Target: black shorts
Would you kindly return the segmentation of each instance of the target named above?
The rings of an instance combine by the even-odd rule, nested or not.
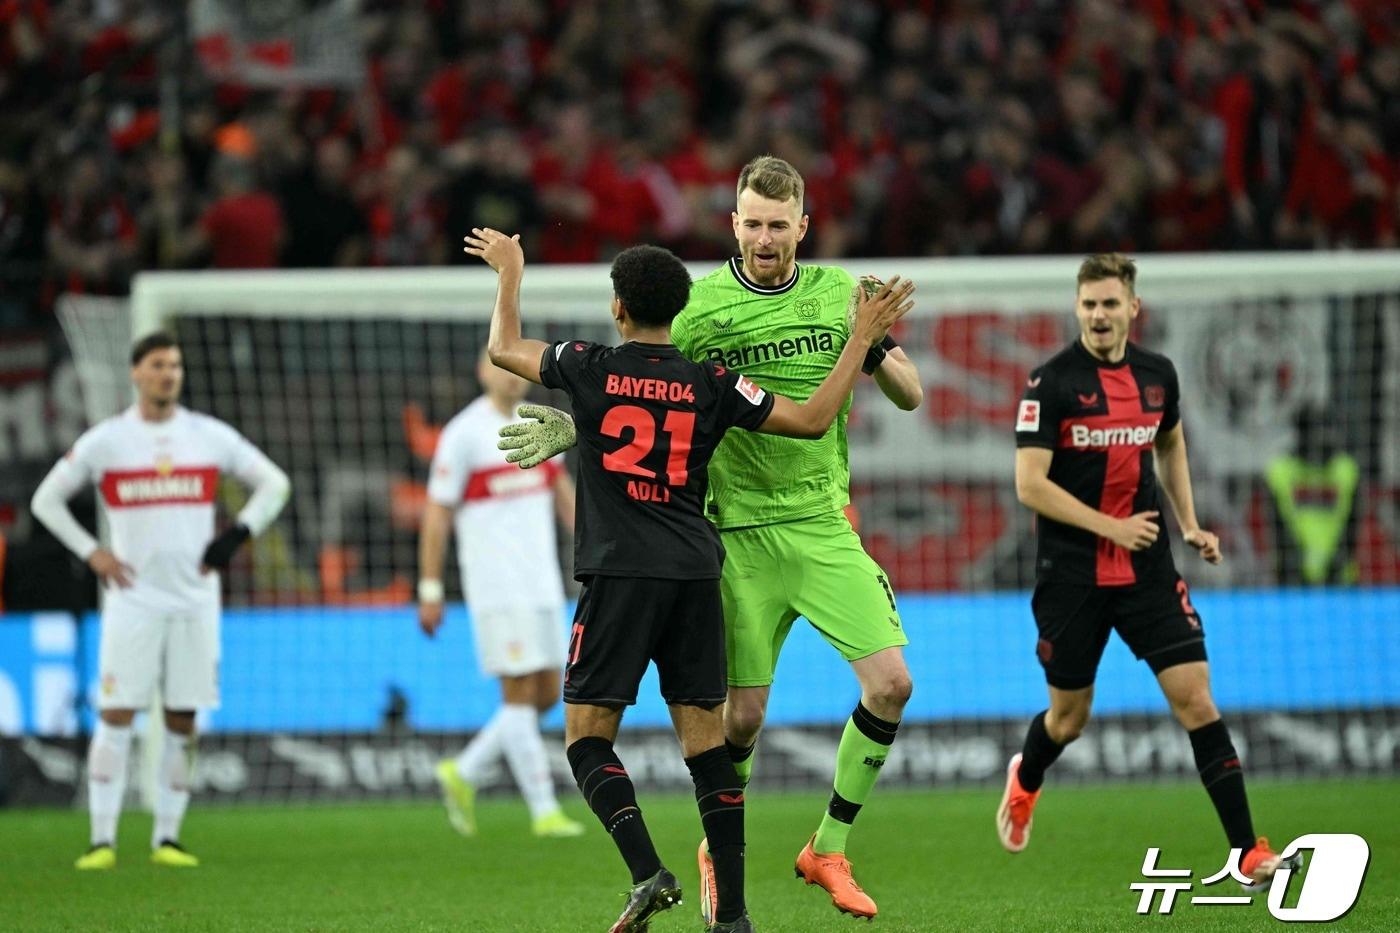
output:
[[[679,580],[594,575],[586,582],[580,597],[571,635],[563,689],[564,702],[617,707],[635,704],[638,686],[651,660],[657,665],[661,695],[665,702],[711,709],[725,701],[727,690],[726,650],[719,579]]]
[[[1145,660],[1155,674],[1178,664],[1206,660],[1201,616],[1191,604],[1186,583],[1174,569],[1152,579],[1127,586],[1109,587],[1045,580],[1037,584],[1031,601],[1039,633],[1037,654],[1050,686],[1069,691],[1092,686],[1110,631],[1115,630],[1139,660]]]

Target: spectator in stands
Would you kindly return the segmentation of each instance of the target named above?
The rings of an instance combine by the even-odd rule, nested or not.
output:
[[[480,129],[472,143],[465,148],[462,164],[447,189],[444,238],[454,241],[475,226],[524,232],[526,254],[533,252],[535,231],[541,226],[542,210],[530,177],[531,160],[528,149],[518,134],[508,125],[498,123]],[[457,261],[478,261],[456,251]]]
[[[734,239],[731,221],[734,197],[734,180],[743,164],[725,132],[699,133],[666,160],[666,169],[677,184],[687,209],[688,227],[676,250],[677,254],[696,259],[724,259],[731,254]]]
[[[635,228],[629,214],[612,210],[622,185],[617,165],[608,147],[598,139],[594,129],[594,114],[586,103],[575,101],[558,107],[551,121],[552,133],[535,158],[532,175],[545,212],[546,225],[541,237],[541,256],[544,262],[588,262],[597,260],[608,245],[617,246],[631,241]]]
[[[1080,181],[1070,169],[1050,154],[1032,155],[1031,116],[1018,104],[1003,108],[999,118],[977,133],[976,160],[962,177],[965,201],[964,225],[960,231],[964,251],[983,253],[1036,253],[1062,247],[1063,239],[1053,236],[1072,215]]]
[[[1136,142],[1129,134],[1112,134],[1100,140],[1088,173],[1094,184],[1093,194],[1076,211],[1070,224],[1072,239],[1078,251],[1100,251],[1115,243],[1139,250],[1147,245],[1148,233],[1147,215],[1149,179],[1148,167],[1138,155]]]
[[[1112,115],[1096,74],[1086,69],[1079,69],[1063,77],[1058,84],[1059,117],[1052,129],[1048,140],[1050,152],[1063,164],[1077,171],[1086,171],[1094,161],[1104,137],[1109,133],[1113,125]]]
[[[139,258],[141,267],[151,269],[177,269],[189,266],[193,254],[188,244],[187,231],[197,226],[200,215],[197,193],[191,184],[183,157],[177,153],[153,151],[146,158],[145,181],[148,186],[148,196],[138,215],[137,222],[139,234]]]
[[[1225,128],[1224,172],[1235,228],[1236,241],[1240,246],[1269,247],[1277,243],[1278,222],[1291,175],[1305,134],[1312,129],[1313,109],[1304,74],[1304,58],[1295,35],[1273,28],[1258,29],[1250,69],[1232,76],[1220,90],[1219,113]]]
[[[1150,208],[1151,227],[1148,239],[1154,249],[1164,251],[1206,251],[1223,247],[1229,220],[1228,205],[1220,166],[1219,147],[1213,143],[1211,130],[1216,124],[1193,102],[1183,101],[1178,108],[1164,110],[1153,130],[1148,156],[1152,190]]]
[[[45,220],[43,207],[33,182],[19,153],[0,153],[0,281],[0,327],[23,327],[35,323],[44,259]]]
[[[97,153],[89,151],[79,154],[69,165],[61,195],[55,200],[50,216],[47,237],[49,256],[59,280],[59,288],[70,291],[118,294],[125,291],[136,253],[136,226],[125,197],[111,185],[110,172]]]
[[[663,15],[637,0],[623,0],[621,28],[596,4],[373,4],[362,13],[368,67],[364,88],[263,92],[180,72],[179,125],[163,126],[157,45],[181,40],[170,17],[147,4],[24,4],[0,10],[0,150],[27,154],[6,164],[4,217],[13,226],[18,197],[37,199],[47,215],[44,248],[50,288],[23,301],[45,307],[59,288],[124,293],[134,270],[195,265],[215,238],[229,248],[236,237],[204,228],[189,236],[190,211],[231,196],[212,168],[225,156],[247,160],[285,209],[287,262],[302,266],[449,262],[441,231],[458,195],[473,199],[508,161],[531,160],[528,182],[512,167],[505,200],[544,261],[601,261],[636,235],[657,236],[696,260],[728,249],[721,180],[754,153],[778,146],[805,168],[822,221],[820,254],[919,254],[1151,248],[1167,250],[1394,245],[1400,220],[1400,25],[1394,5],[1338,0],[1278,4],[1128,3],[1087,0],[1073,4],[880,4],[872,0],[672,4]],[[255,185],[235,195],[271,230],[271,199]],[[277,251],[248,255],[213,254],[215,265],[273,265]],[[483,156],[500,129],[521,151],[508,159]],[[326,211],[344,219],[345,238],[327,233]],[[374,231],[361,247],[357,212]],[[1109,142],[1129,132],[1132,147]]]
[[[1391,43],[1375,49],[1361,73],[1360,78],[1372,95],[1377,109],[1378,129],[1384,150],[1399,160],[1396,154],[1400,154],[1400,49]]]
[[[321,140],[316,146],[312,162],[283,182],[280,199],[287,226],[287,239],[282,262],[289,267],[364,266],[368,255],[368,225],[350,190],[350,181],[355,155],[344,138],[332,136]]]
[[[208,254],[211,267],[218,269],[243,269],[276,268],[285,236],[281,207],[275,198],[258,184],[253,163],[247,156],[229,153],[219,157],[212,170],[217,197],[201,215],[197,225],[191,229],[183,249],[184,257]]]
[[[379,193],[368,209],[372,265],[405,266],[441,264],[446,260],[446,241],[443,234],[442,208],[436,196],[438,177],[436,171],[427,164],[419,148],[403,144],[391,150],[379,175]]]
[[[1390,160],[1382,148],[1372,113],[1350,112],[1337,119],[1326,113],[1317,114],[1314,133],[1298,157],[1278,227],[1279,245],[1310,247],[1317,243],[1350,246],[1366,243],[1394,247],[1396,240],[1396,180],[1398,164]]]

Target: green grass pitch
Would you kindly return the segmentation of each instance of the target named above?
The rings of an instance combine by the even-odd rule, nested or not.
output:
[[[588,835],[576,840],[536,840],[527,834],[523,804],[499,798],[482,803],[479,836],[466,840],[452,833],[439,807],[426,804],[202,809],[195,806],[186,822],[185,842],[205,863],[188,871],[157,868],[146,861],[150,816],[136,812],[123,818],[119,867],[111,873],[79,874],[70,865],[86,842],[86,815],[75,811],[0,811],[0,930],[115,931],[604,931],[621,909],[627,877],[613,846],[590,816]],[[1171,916],[1135,914],[1137,894],[1129,890],[1149,844],[1162,847],[1165,867],[1191,867],[1197,879],[1219,869],[1223,856],[1221,833],[1202,788],[1189,784],[1057,788],[1051,783],[1040,803],[1031,849],[1015,857],[1000,850],[992,817],[999,791],[878,792],[855,825],[850,852],[857,875],[881,907],[872,926],[835,913],[824,893],[795,880],[791,862],[820,817],[823,795],[751,792],[748,814],[748,901],[758,930],[768,933],[1014,930],[1281,929],[1259,894],[1249,906],[1192,907],[1183,896]],[[1250,793],[1257,826],[1280,846],[1303,832],[1357,832],[1371,844],[1371,865],[1358,903],[1336,928],[1390,930],[1400,927],[1400,781],[1281,783],[1255,781]],[[642,806],[663,858],[680,878],[690,900],[653,921],[653,933],[699,929],[694,853],[700,833],[692,799],[643,796]],[[577,798],[564,798],[574,816],[588,816]],[[1233,894],[1222,883],[1201,893]]]

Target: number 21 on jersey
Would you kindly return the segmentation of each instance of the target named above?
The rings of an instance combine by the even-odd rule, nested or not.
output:
[[[656,415],[638,405],[621,404],[611,407],[602,419],[600,430],[603,435],[620,439],[630,431],[630,441],[615,452],[604,454],[601,462],[606,470],[643,478],[651,482],[628,481],[628,495],[640,501],[670,502],[671,495],[669,487],[684,487],[689,479],[688,460],[691,449],[696,416],[694,412],[668,410],[659,428],[668,438],[665,466],[665,483],[654,482],[658,477],[657,471],[643,464],[656,446],[658,428]]]

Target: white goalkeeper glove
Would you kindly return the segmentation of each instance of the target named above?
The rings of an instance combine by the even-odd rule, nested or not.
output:
[[[563,411],[544,405],[522,405],[516,410],[519,417],[533,420],[503,426],[499,431],[498,449],[507,450],[506,460],[525,469],[533,468],[574,446],[577,440],[575,425],[571,417]]]

